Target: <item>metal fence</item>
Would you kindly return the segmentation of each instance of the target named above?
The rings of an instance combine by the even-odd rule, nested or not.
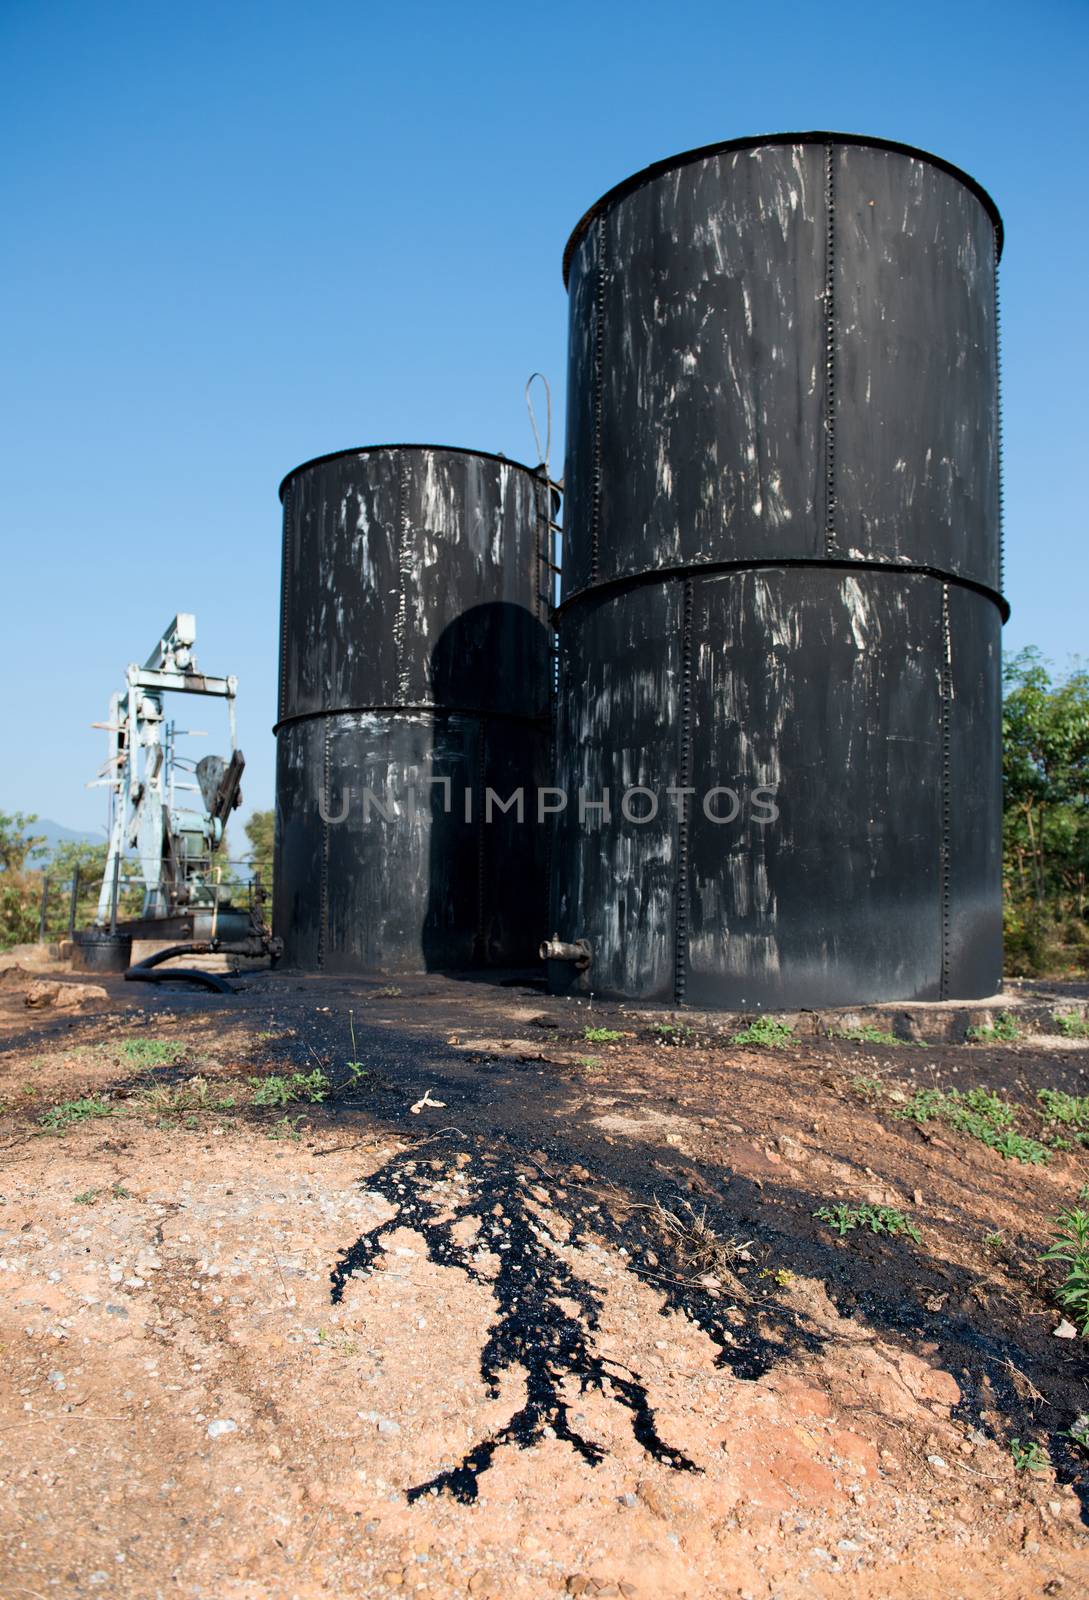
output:
[[[39,942],[56,942],[73,936],[76,930],[93,924],[98,912],[104,880],[102,872],[96,867],[75,868],[71,874],[42,873],[38,921]],[[264,888],[260,874],[249,861],[217,861],[215,865],[223,874],[216,885],[221,903],[252,910],[258,895]],[[115,874],[108,900],[110,908],[109,924],[140,917],[145,903],[143,882],[125,874],[123,869]],[[267,891],[264,902],[266,919],[268,914]]]

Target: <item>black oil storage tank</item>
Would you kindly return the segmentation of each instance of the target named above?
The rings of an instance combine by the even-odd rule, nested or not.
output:
[[[663,160],[609,191],[577,225],[564,258],[571,308],[556,784],[569,796],[555,837],[550,933],[591,945],[590,968],[552,962],[552,985],[641,1000],[748,1010],[993,994],[1001,980],[1000,626],[1008,611],[1001,594],[1000,460],[996,270],[1003,236],[996,205],[968,175],[925,152],[875,139],[819,132],[736,140]]]
[[[339,452],[296,467],[282,482],[283,555],[274,917],[288,966],[334,972],[397,972],[519,966],[534,962],[548,895],[542,830],[533,824],[533,785],[545,781],[550,739],[550,635],[548,629],[549,492],[543,475],[499,456],[453,448],[396,444]],[[525,807],[503,808],[520,786],[526,788]]]

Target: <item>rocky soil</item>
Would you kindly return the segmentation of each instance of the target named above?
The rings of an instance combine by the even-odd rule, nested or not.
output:
[[[105,995],[26,1006],[38,972],[0,983],[0,1591],[6,1596],[185,1596],[203,1600],[368,1596],[913,1597],[1089,1595],[1089,1452],[1068,1436],[1089,1406],[1085,1340],[1064,1335],[1056,1265],[1040,1262],[1056,1217],[1089,1184],[1089,1148],[1040,1115],[1040,1089],[1089,1095],[1089,1043],[1062,1035],[902,1044],[796,1031],[778,1046],[733,1043],[738,1026],[547,998],[526,983],[474,984],[429,977],[386,984],[248,974],[234,998],[100,980]],[[1023,1163],[946,1122],[901,1115],[926,1087],[997,1090],[1047,1159]],[[894,1208],[917,1233],[836,1232],[813,1213],[840,1205]]]

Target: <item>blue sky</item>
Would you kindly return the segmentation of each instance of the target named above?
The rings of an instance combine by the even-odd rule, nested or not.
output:
[[[92,732],[129,660],[143,658],[176,608],[197,612],[201,665],[240,676],[240,737],[249,765],[245,807],[272,805],[281,475],[303,458],[342,447],[397,439],[448,442],[533,457],[521,388],[534,368],[551,376],[556,402],[554,458],[561,456],[566,308],[559,263],[569,230],[600,192],[654,159],[720,138],[821,126],[917,143],[964,167],[994,194],[1007,224],[1003,278],[1008,650],[1036,642],[1062,667],[1086,649],[1085,462],[1089,231],[1085,163],[1089,14],[1087,0],[754,6],[729,4],[465,5],[64,3],[0,0],[2,291],[3,625],[0,631],[0,810],[27,809],[82,829],[104,822],[103,792],[84,788],[102,756],[104,735]],[[221,727],[211,710],[196,725]]]

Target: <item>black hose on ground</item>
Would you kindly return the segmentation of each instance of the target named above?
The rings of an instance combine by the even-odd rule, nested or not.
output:
[[[161,971],[155,970],[160,964],[180,955],[215,953],[220,950],[233,948],[222,944],[217,940],[176,944],[151,954],[127,969],[124,975],[125,980],[155,982],[176,980],[197,983],[215,992],[232,995],[236,992],[230,984],[217,974],[191,968],[173,968]]]
[[[174,980],[194,982],[215,992],[234,995],[237,991],[219,975],[197,969],[179,968],[164,970],[147,969],[137,965],[127,970],[124,975],[127,980],[155,982]]]

